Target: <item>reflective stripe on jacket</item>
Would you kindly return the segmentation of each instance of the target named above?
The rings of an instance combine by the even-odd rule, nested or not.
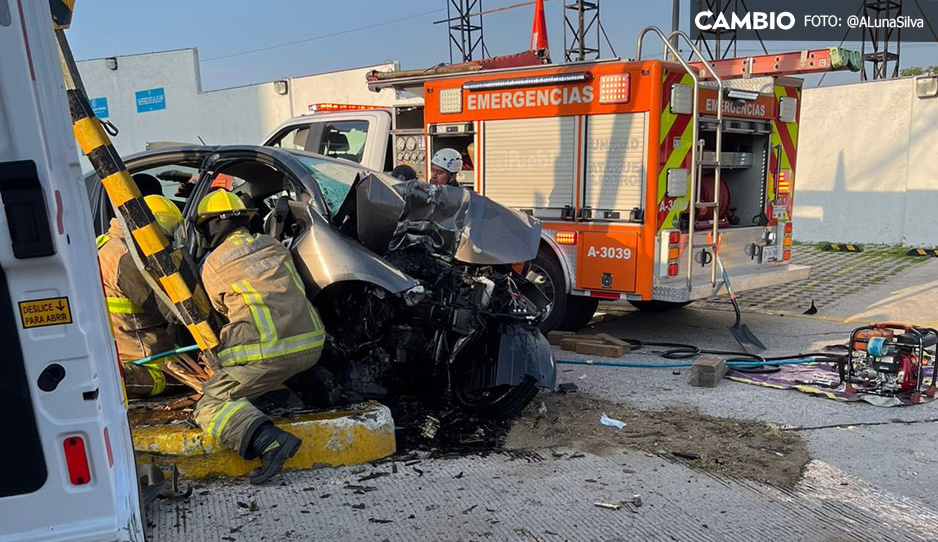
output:
[[[311,351],[322,346],[325,334],[319,316],[306,297],[305,288],[293,264],[291,253],[270,236],[261,234],[255,238],[243,228],[234,232],[205,259],[202,271],[202,281],[214,307],[229,320],[220,333],[219,361],[223,366],[238,365]]]
[[[173,349],[175,347],[165,328],[167,323],[159,309],[153,292],[136,266],[123,241],[123,236],[117,221],[112,219],[109,231],[103,237],[107,237],[99,250],[98,255],[107,303],[120,360],[124,362],[136,360]]]

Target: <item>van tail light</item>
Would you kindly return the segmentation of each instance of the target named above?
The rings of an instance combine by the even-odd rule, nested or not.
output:
[[[555,239],[558,244],[565,245],[572,245],[576,244],[577,240],[577,231],[557,231],[555,234]]]
[[[667,272],[668,272],[668,276],[677,276],[678,274],[678,265],[673,263],[668,265]]]
[[[65,439],[63,445],[65,458],[68,472],[71,483],[76,486],[90,483],[91,477],[89,465],[84,442],[82,438],[78,436],[73,436]]]

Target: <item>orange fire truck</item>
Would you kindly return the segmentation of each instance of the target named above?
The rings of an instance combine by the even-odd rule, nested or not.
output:
[[[363,146],[383,149],[379,159],[358,156],[358,161],[379,169],[402,163],[413,164],[424,176],[431,155],[440,148],[454,147],[465,156],[460,183],[544,221],[542,248],[532,267],[554,298],[545,329],[575,329],[587,323],[601,299],[625,300],[642,309],[674,308],[713,295],[724,286],[719,262],[728,270],[735,291],[750,290],[806,278],[810,269],[789,263],[802,80],[787,75],[859,67],[858,55],[836,48],[706,63],[683,33],[666,36],[654,27],[643,31],[635,61],[611,60],[554,65],[543,64],[535,52],[447,67],[437,70],[369,74],[371,90],[391,88],[424,97],[422,112],[413,106],[387,109],[391,128],[386,142],[360,136]],[[649,32],[661,38],[670,61],[642,59],[642,40]],[[307,116],[306,124],[320,124],[318,131],[331,132],[353,112]],[[700,60],[686,63],[669,43],[679,36]],[[294,118],[278,132],[289,133],[304,122]]]

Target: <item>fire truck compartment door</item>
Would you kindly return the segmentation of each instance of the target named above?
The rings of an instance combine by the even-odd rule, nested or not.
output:
[[[579,268],[577,275],[578,287],[582,289],[609,290],[624,292],[631,292],[635,290],[638,234],[627,232],[581,232],[581,239],[578,256]]]
[[[486,121],[484,127],[484,195],[506,206],[533,209],[536,216],[557,218],[564,206],[574,206],[574,193],[577,137],[575,117],[540,118]]]
[[[586,168],[584,188],[584,207],[592,208],[591,218],[595,220],[628,220],[630,211],[643,207],[646,153],[646,112],[587,116],[586,128]]]

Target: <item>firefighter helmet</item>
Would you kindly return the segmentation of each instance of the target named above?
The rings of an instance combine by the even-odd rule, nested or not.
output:
[[[177,205],[172,201],[164,196],[156,195],[146,195],[144,200],[161,228],[167,235],[171,235],[175,229],[183,220],[182,215]]]
[[[461,171],[463,164],[462,155],[454,149],[449,148],[445,148],[436,152],[431,159],[431,164],[439,167],[451,173],[457,173]]]
[[[199,225],[211,218],[218,217],[246,216],[251,217],[255,214],[255,209],[248,209],[239,197],[235,194],[223,189],[218,189],[208,194],[202,198],[198,205],[197,211],[196,224]]]

